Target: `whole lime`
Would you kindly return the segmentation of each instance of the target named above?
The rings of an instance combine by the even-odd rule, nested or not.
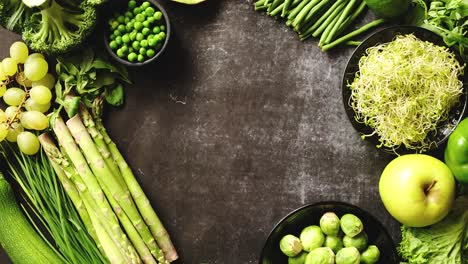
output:
[[[400,16],[407,11],[412,1],[408,0],[365,0],[365,1],[368,6],[377,16],[385,18],[395,18]]]

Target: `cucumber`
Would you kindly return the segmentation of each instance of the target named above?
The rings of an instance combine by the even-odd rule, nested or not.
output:
[[[59,264],[64,263],[62,260],[40,236],[29,222],[18,205],[14,196],[12,188],[4,178],[2,173],[0,171],[0,244],[4,249],[14,264]]]

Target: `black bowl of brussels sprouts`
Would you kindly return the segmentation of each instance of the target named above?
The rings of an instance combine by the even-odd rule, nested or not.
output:
[[[168,15],[162,5],[155,0],[132,0],[128,1],[118,2],[109,6],[109,10],[113,13],[105,26],[104,41],[107,50],[116,61],[128,66],[140,66],[148,64],[154,61],[163,54],[167,47],[171,34],[171,27]]]
[[[400,261],[393,240],[382,224],[373,216],[359,207],[346,203],[329,201],[331,202],[321,202],[309,205],[296,209],[281,220],[270,233],[262,250],[260,257],[259,264],[277,264],[296,263],[301,264],[318,263],[322,264],[335,263],[359,263],[396,264]]]

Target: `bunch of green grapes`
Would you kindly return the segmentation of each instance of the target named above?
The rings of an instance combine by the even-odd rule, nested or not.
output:
[[[28,155],[33,155],[38,152],[40,145],[37,137],[34,131],[41,131],[47,128],[49,124],[48,118],[45,114],[51,106],[52,94],[51,90],[54,86],[56,81],[54,76],[48,72],[48,64],[43,55],[38,53],[29,54],[29,50],[25,43],[21,42],[14,42],[10,48],[10,57],[3,59],[0,64],[0,96],[8,107],[4,110],[0,109],[0,142],[6,139],[8,142],[17,142],[20,151]]]

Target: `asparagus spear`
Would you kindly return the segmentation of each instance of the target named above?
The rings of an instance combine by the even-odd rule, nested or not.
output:
[[[104,138],[114,159],[118,165],[131,194],[143,218],[150,229],[158,244],[164,253],[167,260],[171,262],[177,259],[178,257],[177,253],[170,238],[168,233],[151,205],[149,200],[143,191],[131,169],[114,143],[108,134],[103,124],[102,120],[103,98],[97,98],[93,104],[92,113],[96,126]]]

